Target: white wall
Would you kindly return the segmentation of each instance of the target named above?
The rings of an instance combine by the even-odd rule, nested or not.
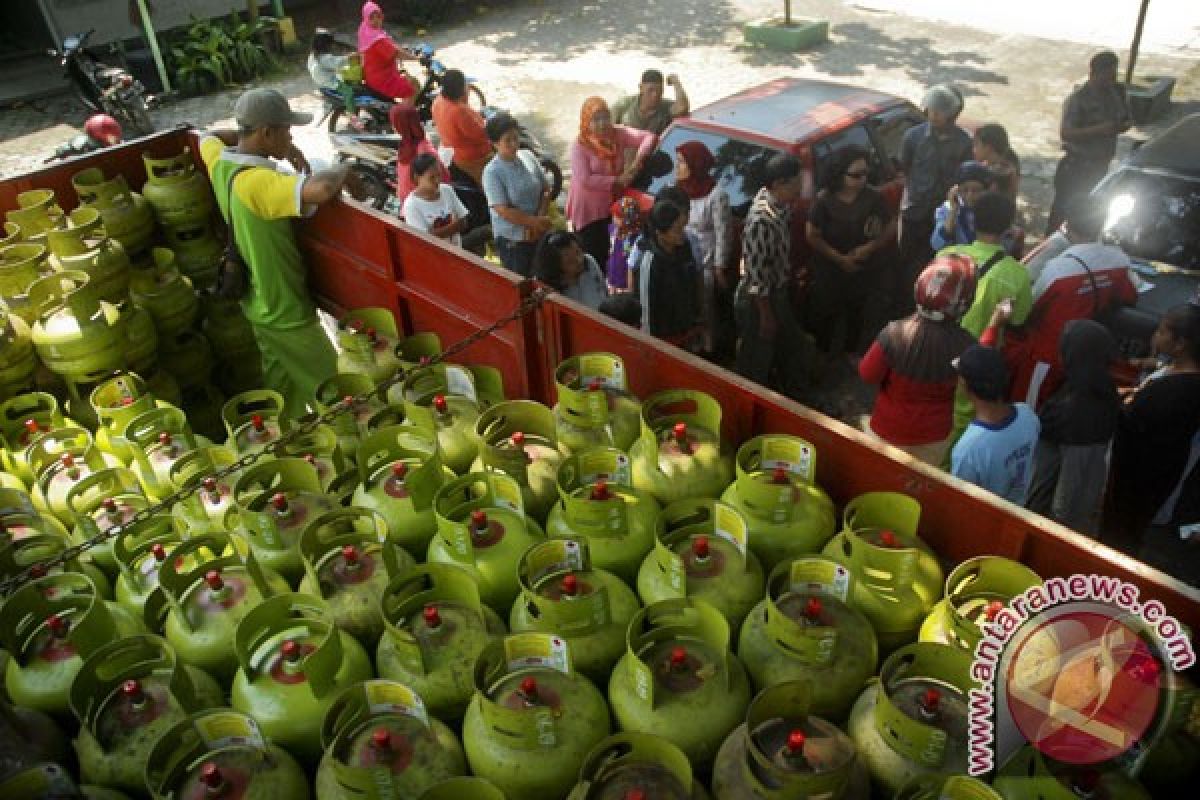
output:
[[[90,40],[91,44],[100,44],[140,36],[142,32],[141,20],[135,0],[40,0],[49,17],[49,22],[58,38],[94,28],[95,32]],[[146,0],[155,29],[160,32],[187,24],[192,16],[201,18],[228,15],[232,10],[245,11],[247,0]],[[261,0],[261,5],[269,8],[268,0]]]

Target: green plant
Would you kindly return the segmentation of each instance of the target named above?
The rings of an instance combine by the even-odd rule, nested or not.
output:
[[[233,84],[253,82],[277,66],[275,61],[261,42],[264,32],[276,23],[273,17],[260,16],[253,22],[245,22],[234,12],[227,21],[192,18],[189,26],[173,38],[167,50],[171,69],[177,85],[187,94],[201,94],[224,88]]]

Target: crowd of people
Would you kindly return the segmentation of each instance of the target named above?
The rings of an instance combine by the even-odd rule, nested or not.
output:
[[[812,200],[803,229],[809,250],[804,295],[798,297],[792,254],[794,209],[806,186],[802,162],[783,152],[767,159],[740,233],[713,153],[699,140],[674,148],[674,182],[651,197],[629,190],[672,120],[690,109],[680,78],[647,69],[636,91],[614,103],[587,97],[569,151],[570,175],[564,214],[558,213],[541,167],[520,148],[518,121],[504,112],[485,119],[469,106],[463,74],[449,70],[433,107],[433,122],[456,167],[481,186],[490,210],[494,255],[504,267],[680,347],[731,365],[744,376],[798,399],[813,375],[809,361],[849,357],[863,381],[878,388],[873,408],[861,421],[865,433],[1019,505],[1023,505],[1196,582],[1200,576],[1200,303],[1185,304],[1166,313],[1153,339],[1154,357],[1131,388],[1118,387],[1112,376],[1120,359],[1113,336],[1097,320],[1117,305],[1135,303],[1137,281],[1126,253],[1103,238],[1104,212],[1087,200],[1115,153],[1116,137],[1131,124],[1123,90],[1116,82],[1117,56],[1106,52],[1091,58],[1088,79],[1065,100],[1060,131],[1064,148],[1047,238],[1028,256],[1016,213],[1021,164],[1001,124],[984,124],[970,134],[958,124],[964,97],[953,85],[934,85],[923,97],[924,122],[907,130],[899,151],[904,193],[895,212],[870,182],[869,153],[854,146],[834,152],[822,170],[826,183]],[[405,97],[411,96],[376,4],[367,2],[359,35],[367,85],[397,99],[391,121],[402,136],[397,187],[405,223],[456,242],[468,211],[445,183],[448,172]],[[283,192],[296,187],[274,178],[278,203],[258,204],[235,189],[233,197],[254,212],[299,214],[324,174],[310,178],[285,210]],[[277,158],[296,155],[238,117],[243,129],[237,148]],[[243,163],[245,157],[212,147],[205,157]]]

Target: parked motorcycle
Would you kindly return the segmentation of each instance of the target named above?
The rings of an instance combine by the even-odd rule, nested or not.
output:
[[[61,50],[49,50],[48,55],[61,58],[61,66],[79,98],[92,113],[110,115],[120,122],[124,129],[136,136],[148,135],[156,130],[147,112],[154,99],[146,94],[144,86],[124,68],[111,66],[97,59],[87,48],[88,39],[94,32],[94,28],[85,33],[68,36],[64,41]]]

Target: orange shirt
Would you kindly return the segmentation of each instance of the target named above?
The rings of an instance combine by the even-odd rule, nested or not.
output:
[[[481,160],[490,155],[492,151],[491,144],[486,134],[484,121],[481,115],[472,109],[465,103],[450,101],[440,95],[432,103],[432,118],[444,144],[454,149],[454,161],[459,162],[473,162]]]

